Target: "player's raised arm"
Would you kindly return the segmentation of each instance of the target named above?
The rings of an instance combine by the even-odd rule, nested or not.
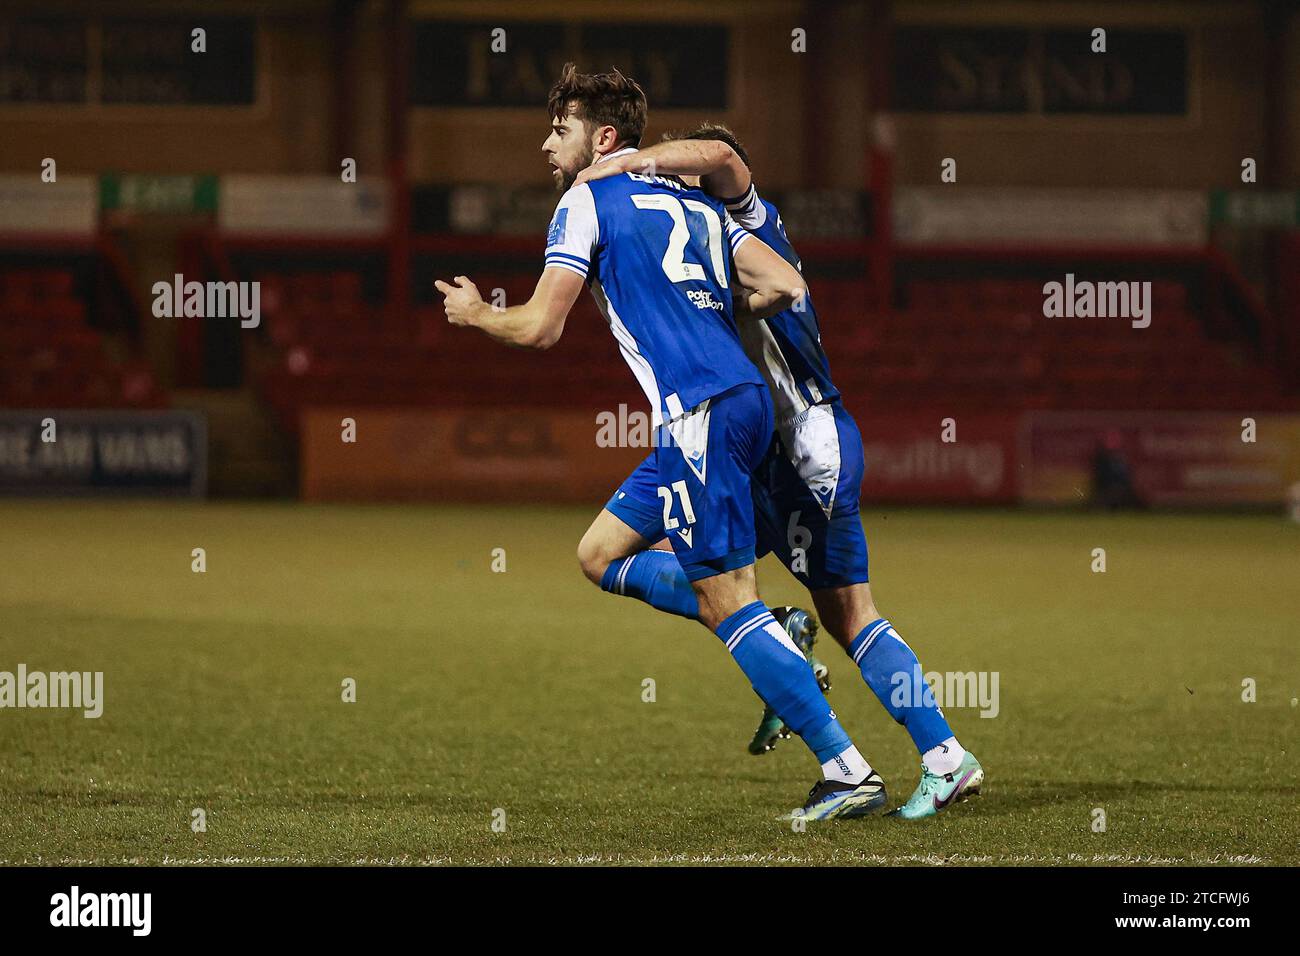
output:
[[[568,314],[584,286],[583,278],[572,272],[558,269],[546,269],[539,280],[533,294],[525,304],[507,307],[494,307],[483,300],[476,286],[466,276],[456,276],[453,284],[437,280],[434,285],[445,297],[444,308],[450,324],[479,328],[498,341],[508,345],[539,350],[548,349],[559,340]]]
[[[806,285],[800,272],[761,240],[749,233],[744,233],[744,238],[734,248],[733,254],[737,279],[745,291],[740,297],[745,309],[738,311],[737,318],[765,318],[790,308],[803,299],[807,292]],[[728,231],[741,229],[728,216],[727,223]]]

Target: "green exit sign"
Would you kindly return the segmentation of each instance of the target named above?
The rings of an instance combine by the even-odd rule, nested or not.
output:
[[[215,212],[217,203],[217,177],[210,175],[181,175],[105,174],[101,179],[100,197],[102,211],[142,214],[165,215]]]
[[[1217,190],[1211,193],[1210,204],[1210,221],[1212,225],[1227,225],[1251,228],[1291,228],[1300,224],[1300,192],[1285,191]]]

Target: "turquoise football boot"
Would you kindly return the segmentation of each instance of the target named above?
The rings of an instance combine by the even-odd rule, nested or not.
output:
[[[969,750],[965,755],[958,769],[953,773],[941,775],[930,772],[923,763],[921,779],[915,791],[906,803],[889,814],[904,819],[917,819],[934,816],[943,810],[970,797],[980,794],[985,775],[984,768]]]
[[[776,712],[769,706],[765,706],[760,723],[753,736],[748,746],[749,753],[753,755],[761,755],[773,749],[779,740],[789,738],[791,734],[784,722]]]

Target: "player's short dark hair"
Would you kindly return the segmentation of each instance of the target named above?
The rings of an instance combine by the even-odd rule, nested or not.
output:
[[[636,81],[624,75],[616,67],[606,74],[580,74],[573,62],[565,64],[560,77],[550,90],[548,101],[548,110],[553,118],[562,119],[571,107],[575,107],[574,114],[577,118],[597,126],[613,126],[621,144],[639,146],[647,119],[648,106],[644,91]]]
[[[735,151],[747,168],[751,166],[747,153],[732,130],[725,125],[712,123],[706,123],[693,130],[669,132],[663,136],[663,141],[688,139],[692,140],[712,140],[724,142]]]

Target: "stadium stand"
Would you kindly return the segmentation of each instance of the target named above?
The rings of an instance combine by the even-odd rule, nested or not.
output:
[[[107,329],[126,333],[113,338],[89,324],[87,315],[108,316],[118,314],[108,305],[113,293],[105,274],[109,269],[96,252],[29,263],[30,255],[0,262],[0,405],[11,407],[149,408],[166,407],[168,398],[157,385],[148,363],[133,346],[132,325]],[[138,303],[124,310],[138,313]]]
[[[863,278],[819,277],[809,261],[811,291],[838,380],[854,407],[894,409],[933,405],[1006,412],[1033,409],[1191,410],[1238,407],[1265,409],[1296,407],[1277,374],[1249,339],[1215,311],[1214,285],[1220,278],[1208,258],[1179,277],[1152,282],[1153,322],[1137,335],[1124,318],[1056,319],[1043,317],[1043,284],[1051,263],[1001,263],[987,271],[996,275],[1014,266],[1034,278],[903,278],[889,303],[882,303]],[[637,400],[604,322],[584,295],[557,346],[544,355],[503,349],[487,338],[450,328],[426,289],[407,323],[391,315],[374,275],[331,267],[274,273],[245,258],[242,277],[262,281],[268,355],[256,383],[283,428],[292,434],[301,408],[318,403],[370,406],[518,404],[541,407],[613,408]],[[526,300],[535,277],[527,261],[498,256],[474,264],[423,261],[416,270],[418,287],[430,284],[433,276],[463,271],[473,276],[485,298],[503,294],[506,303]],[[1136,266],[1154,275],[1160,263]]]

